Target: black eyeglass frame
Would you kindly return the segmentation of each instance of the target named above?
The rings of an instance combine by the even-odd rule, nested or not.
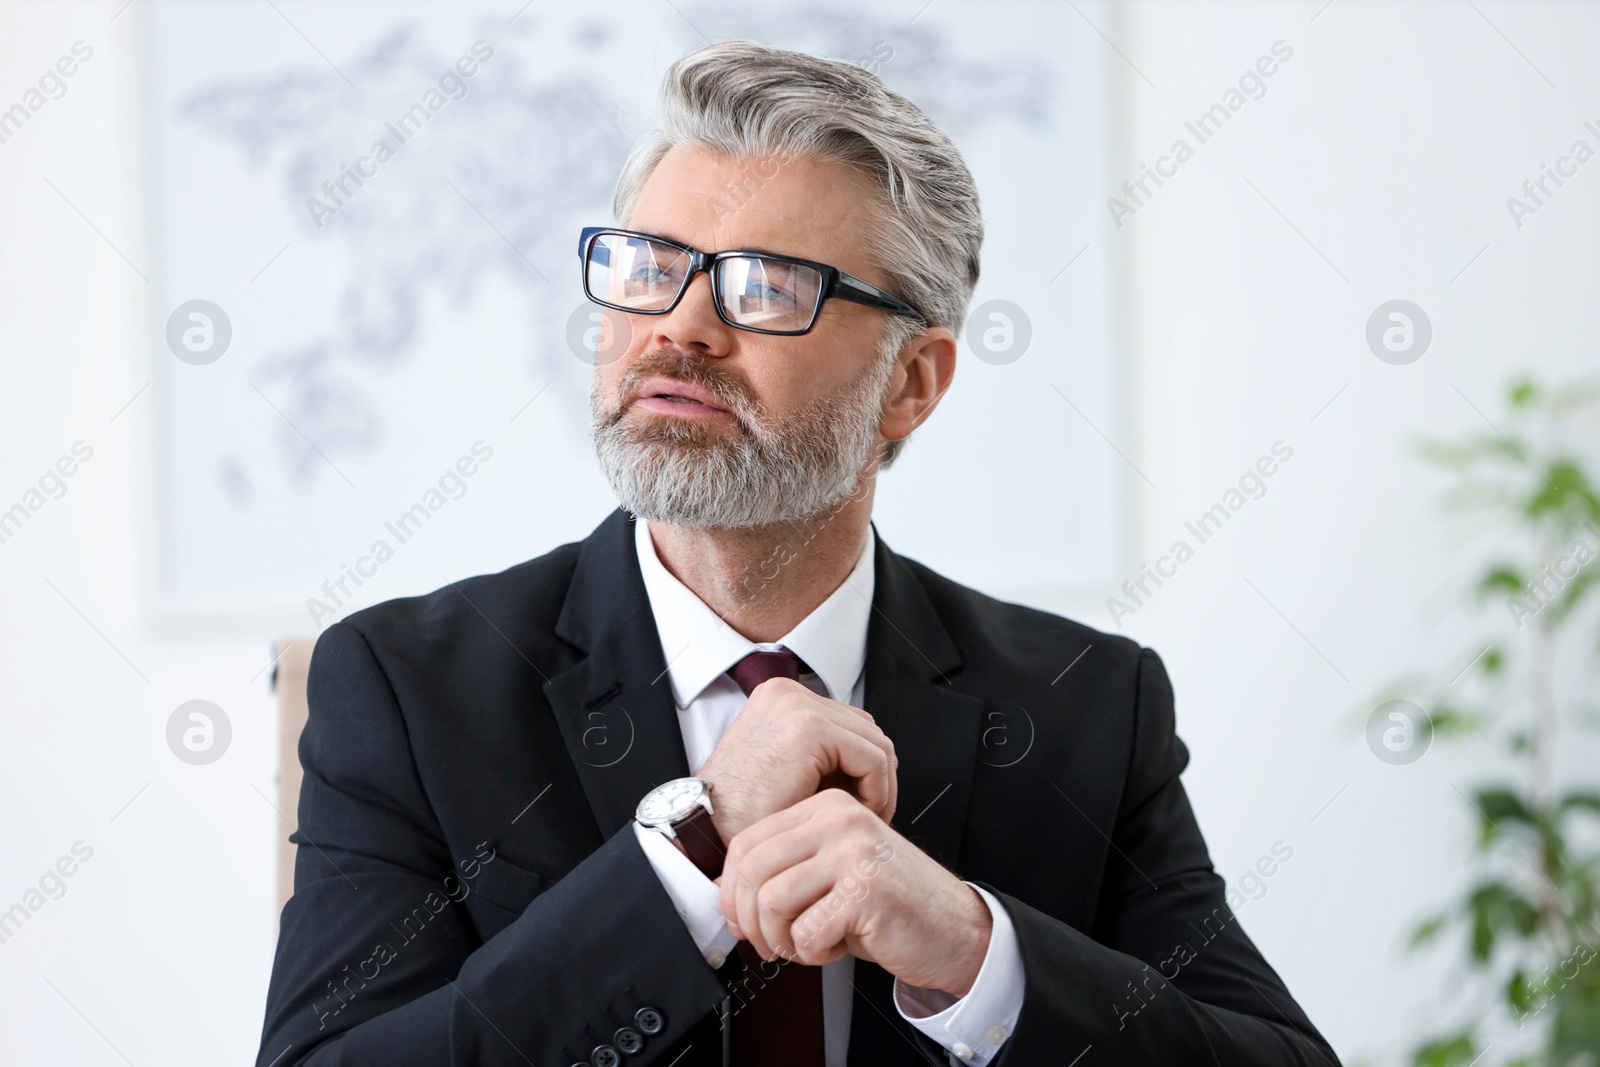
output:
[[[808,267],[820,272],[821,282],[815,308],[804,327],[792,330],[763,329],[734,322],[725,311],[717,285],[711,286],[714,307],[720,319],[732,328],[765,334],[788,336],[803,335],[811,330],[827,300],[833,297],[913,318],[926,327],[927,319],[912,306],[873,285],[830,265],[805,259],[757,251],[731,250],[707,253],[659,235],[610,227],[584,227],[580,233],[579,254],[582,285],[586,297],[597,304],[632,314],[655,315],[667,314],[680,303],[695,275],[703,271],[710,275],[720,261],[734,257],[753,258]],[[606,234],[651,240],[677,249],[689,255],[689,268],[676,295],[661,309],[644,310],[615,303],[597,297],[589,290],[588,259],[593,240]]]

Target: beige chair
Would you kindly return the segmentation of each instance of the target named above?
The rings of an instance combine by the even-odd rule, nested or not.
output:
[[[277,904],[279,913],[292,893],[295,847],[287,838],[296,826],[302,770],[298,757],[298,741],[308,716],[307,675],[315,638],[294,637],[281,639],[274,645],[274,655],[278,657],[271,678],[278,705],[279,733],[279,770],[276,804],[287,825],[281,819],[277,853]]]

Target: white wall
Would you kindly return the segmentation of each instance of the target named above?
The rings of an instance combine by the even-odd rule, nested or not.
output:
[[[0,908],[16,902],[79,839],[94,851],[53,899],[0,947],[0,1063],[242,1063],[253,1054],[275,931],[273,868],[278,816],[257,791],[275,797],[276,737],[262,645],[160,641],[141,623],[138,561],[152,492],[154,409],[143,323],[152,242],[142,223],[140,117],[123,88],[138,77],[137,9],[110,21],[120,4],[40,4],[0,9],[0,96],[8,107],[79,39],[94,51],[51,102],[0,149],[0,389],[0,497],[9,506],[80,438],[94,454],[0,552],[0,708],[9,742],[0,748],[0,804],[5,828],[0,863]],[[164,724],[176,705],[197,697],[215,701],[230,715],[235,737],[224,761],[204,769],[181,764],[166,748]]]
[[[1441,977],[1398,951],[1404,929],[1454,888],[1469,829],[1457,792],[1480,774],[1481,753],[1442,748],[1411,768],[1379,764],[1357,735],[1377,691],[1404,669],[1454,674],[1478,649],[1453,597],[1466,565],[1434,501],[1439,480],[1412,456],[1417,437],[1479,430],[1512,369],[1592,370],[1600,163],[1591,164],[1519,230],[1503,202],[1600,117],[1600,9],[1557,4],[1308,2],[1292,4],[1135,3],[1102,28],[1128,58],[1125,147],[1134,163],[1152,161],[1278,39],[1295,51],[1253,99],[1135,215],[1065,242],[1113,242],[1131,269],[1129,440],[1116,442],[1151,483],[1127,472],[1140,504],[1134,563],[1151,561],[1278,439],[1295,452],[1252,503],[1120,629],[1161,650],[1178,687],[1180,728],[1194,755],[1187,781],[1220,871],[1235,879],[1281,838],[1295,851],[1242,920],[1343,1057],[1384,1058],[1439,1016]],[[94,854],[0,951],[0,1062],[213,1064],[252,1057],[272,950],[275,739],[262,644],[164,638],[149,629],[140,606],[155,431],[144,318],[152,239],[143,220],[141,117],[118,87],[138,76],[137,16],[113,3],[9,4],[0,10],[0,107],[81,38],[95,55],[0,153],[0,508],[9,505],[79,438],[95,450],[67,487],[0,550],[0,705],[10,742],[0,747],[0,909],[11,904],[80,839]],[[177,704],[200,697],[224,706],[236,732],[226,759],[210,768],[186,767],[166,751],[164,724]],[[1362,339],[1369,312],[1396,296],[1420,303],[1435,324],[1432,350],[1410,367],[1379,363]],[[1087,597],[1069,607],[1091,625],[1112,626],[1104,603]]]
[[[1147,561],[1279,438],[1295,448],[1263,499],[1248,504],[1125,628],[1164,653],[1178,689],[1180,730],[1194,753],[1187,780],[1220,871],[1235,878],[1280,838],[1296,853],[1241,918],[1343,1057],[1374,1056],[1441,1023],[1458,984],[1400,951],[1404,931],[1457,887],[1470,829],[1459,794],[1481,775],[1482,750],[1442,745],[1413,767],[1390,767],[1373,758],[1358,734],[1381,689],[1402,673],[1425,672],[1448,682],[1483,647],[1458,595],[1472,571],[1458,528],[1440,518],[1441,476],[1414,458],[1417,439],[1489,431],[1472,405],[1499,421],[1501,388],[1516,369],[1556,378],[1597,369],[1594,240],[1600,218],[1600,164],[1591,163],[1519,230],[1504,201],[1571,145],[1600,114],[1595,56],[1600,7],[1550,4],[1362,3],[1136,4],[1121,48],[1156,87],[1131,74],[1130,155],[1148,162],[1280,38],[1295,50],[1267,85],[1118,232],[1134,255],[1137,460],[1157,489],[1142,484]],[[1433,319],[1433,347],[1409,367],[1380,363],[1363,341],[1368,314],[1394,297],[1416,301]]]

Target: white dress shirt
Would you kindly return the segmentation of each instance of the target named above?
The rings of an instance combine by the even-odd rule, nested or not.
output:
[[[860,558],[842,585],[777,643],[752,643],[734,630],[662,565],[644,520],[636,520],[636,547],[645,586],[659,634],[690,768],[698,770],[744,705],[746,698],[727,670],[751,652],[789,649],[811,669],[799,679],[815,692],[856,707],[863,706],[866,638],[875,581],[874,536],[870,528]],[[975,982],[965,998],[894,981],[896,1007],[903,1018],[948,1050],[953,1065],[985,1066],[1013,1030],[1024,999],[1024,978],[1013,925],[999,901],[981,887],[973,886],[990,909],[993,926],[988,950]],[[637,838],[701,953],[712,967],[721,967],[736,944],[721,912],[717,888],[664,835],[635,824]],[[846,1067],[852,1009],[854,958],[848,955],[822,968],[826,1067]]]

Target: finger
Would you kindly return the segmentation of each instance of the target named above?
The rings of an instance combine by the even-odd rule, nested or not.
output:
[[[875,717],[862,708],[843,702],[820,697],[820,694],[813,694],[826,701],[828,707],[837,713],[842,719],[876,725]]]
[[[852,734],[872,744],[882,751],[887,769],[881,777],[885,784],[881,788],[875,783],[857,787],[857,795],[871,795],[870,807],[885,820],[892,817],[897,799],[897,759],[892,742],[865,710],[827,698],[792,680],[778,678],[764,682],[753,691],[748,705],[755,704],[763,716],[781,716],[793,724],[802,713],[820,720],[824,730],[825,758],[834,765],[821,767],[821,776],[825,778],[839,762],[840,743],[836,740],[840,731]],[[852,778],[862,779],[861,772],[848,772]]]
[[[810,857],[778,873],[764,883],[759,895],[760,921],[764,939],[790,958],[809,965],[820,965],[843,940],[848,923],[845,913],[864,888],[858,884],[846,888],[840,876],[839,864],[824,853]]]
[[[892,817],[897,801],[898,786],[897,777],[898,758],[892,740],[862,711],[830,700],[820,710],[835,726],[845,729],[870,742],[883,752],[886,760],[887,802],[881,806],[871,805],[876,813],[887,821]],[[853,712],[858,712],[866,718],[857,717]],[[856,791],[861,794],[859,785]]]
[[[831,739],[837,767],[857,781],[857,794],[861,802],[881,818],[888,819],[892,814],[897,796],[897,776],[894,771],[892,751],[855,734],[836,730]]]
[[[761,883],[748,875],[742,868],[733,892],[732,926],[740,939],[748,941],[758,954],[769,959],[772,955],[770,947],[763,938],[758,916],[757,898]]]
[[[756,915],[753,896],[760,882],[745,871],[748,856],[765,842],[801,827],[817,813],[838,800],[839,793],[828,795],[819,793],[757,821],[735,835],[728,843],[722,880],[719,889],[719,903],[736,936],[747,940]]]
[[[790,910],[789,895],[775,890],[773,878],[762,883],[755,897],[752,924],[760,933],[760,938],[773,956],[793,961],[797,959],[797,949],[792,937],[791,928],[798,911]],[[785,869],[773,877],[780,879],[785,878],[791,869]]]
[[[892,752],[886,752],[886,769],[881,777],[886,786],[886,794],[882,796],[873,791],[874,782],[863,782],[841,769],[834,769],[822,774],[818,780],[817,790],[839,789],[860,800],[886,821],[892,819],[898,803],[898,780],[896,760]]]
[[[822,966],[842,958],[851,952],[849,942],[842,938],[830,947],[825,948],[809,947],[802,951],[796,961],[808,966]]]
[[[816,709],[830,721],[842,728],[858,734],[883,746],[892,749],[892,744],[870,714],[861,709],[812,694],[817,701]]]
[[[730,851],[725,857],[724,869],[719,891],[719,903],[731,931],[738,940],[750,940],[749,917],[753,912],[755,893],[758,885],[746,872],[742,857],[737,857]]]
[[[763,836],[758,841],[741,834],[739,849],[730,848],[726,863],[723,883],[719,890],[719,901],[737,936],[750,941],[765,956],[777,948],[766,935],[769,928],[763,925],[759,905],[759,895],[763,886],[775,875],[815,855],[825,843],[826,835],[805,813],[800,820],[785,830]]]
[[[759,929],[761,939],[776,955],[793,956],[793,946],[786,941],[792,914],[773,914],[768,907],[773,880],[784,878],[790,869],[814,859],[827,843],[830,835],[818,821],[809,821],[788,831],[769,838],[746,855],[742,865],[753,891],[737,897],[740,929]]]

